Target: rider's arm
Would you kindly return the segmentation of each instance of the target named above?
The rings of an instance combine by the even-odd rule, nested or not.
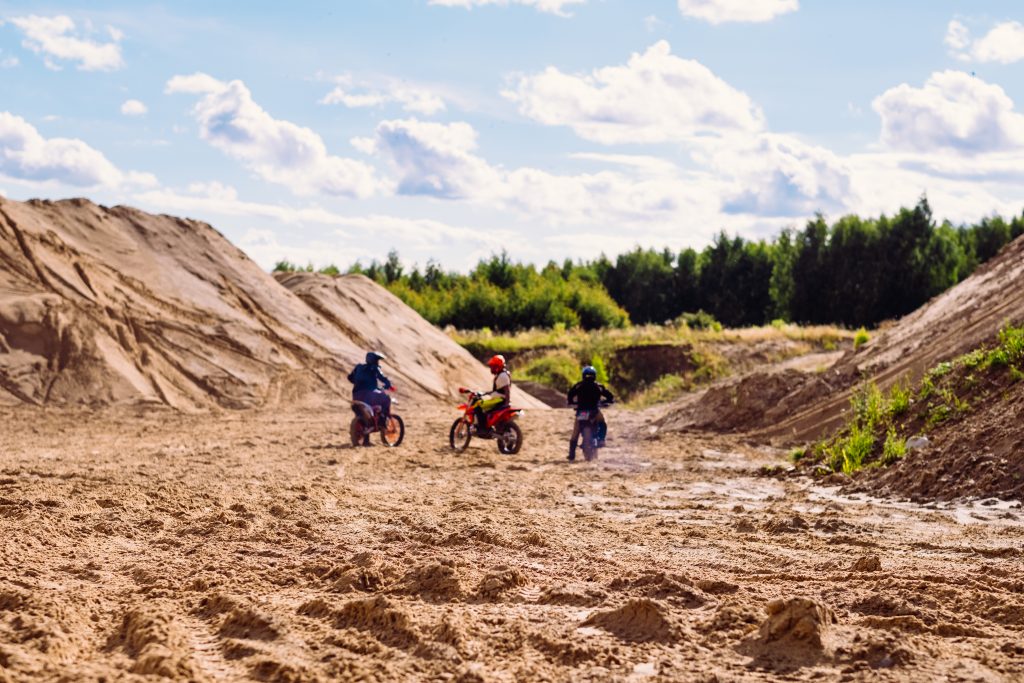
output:
[[[574,384],[569,390],[567,394],[567,404],[571,405],[575,402],[579,387],[579,384]]]
[[[601,384],[600,390],[603,397],[609,402],[614,402],[614,397],[612,393],[605,387]]]
[[[385,390],[390,389],[392,385],[391,381],[383,374],[379,367],[376,369],[377,379],[383,383]]]

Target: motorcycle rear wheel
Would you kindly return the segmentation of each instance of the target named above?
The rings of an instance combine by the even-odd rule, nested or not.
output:
[[[461,452],[468,448],[472,436],[471,425],[462,418],[458,418],[452,425],[449,436],[450,447],[457,452]]]
[[[597,458],[597,450],[594,438],[594,430],[593,426],[588,424],[581,427],[582,448],[584,455],[586,461],[591,461]]]
[[[359,418],[353,418],[350,424],[350,436],[352,447],[358,447],[363,443],[364,435],[364,430],[362,422]]]
[[[381,439],[383,444],[393,448],[398,446],[402,443],[405,433],[404,421],[399,415],[392,414],[388,417],[384,428],[381,432]]]
[[[508,422],[502,427],[497,435],[497,446],[500,453],[507,455],[513,455],[518,453],[522,447],[523,439],[523,435],[519,426],[514,422]]]

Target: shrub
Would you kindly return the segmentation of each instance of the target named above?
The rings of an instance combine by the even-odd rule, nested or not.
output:
[[[856,331],[854,338],[854,349],[856,350],[865,344],[871,339],[867,331],[863,326]]]
[[[881,462],[884,465],[890,465],[905,456],[906,452],[906,441],[899,436],[894,428],[890,427],[887,432],[885,441],[883,445],[883,452]]]

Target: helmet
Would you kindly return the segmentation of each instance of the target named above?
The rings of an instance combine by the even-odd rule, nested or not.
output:
[[[386,361],[387,359],[384,355],[374,351],[366,353],[365,363],[369,365],[377,365],[381,361]]]
[[[597,374],[596,369],[592,366],[587,365],[582,370],[582,377],[584,381],[592,380],[596,380]]]
[[[490,368],[493,374],[497,374],[505,369],[506,362],[504,357],[500,354],[494,356],[488,360],[487,364]]]

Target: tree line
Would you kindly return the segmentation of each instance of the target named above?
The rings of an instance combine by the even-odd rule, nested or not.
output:
[[[704,250],[685,249],[677,252],[638,247],[611,260],[603,255],[592,261],[550,262],[543,267],[511,262],[505,253],[481,261],[467,275],[445,271],[433,261],[424,268],[405,269],[393,250],[384,263],[352,264],[348,273],[361,273],[383,284],[433,324],[464,329],[488,328],[505,331],[561,325],[589,329],[671,321],[683,315],[703,311],[730,327],[766,324],[778,319],[804,324],[835,324],[853,327],[870,326],[907,314],[961,280],[1024,231],[1024,214],[1011,220],[990,216],[973,225],[936,224],[926,198],[912,208],[901,209],[896,215],[865,219],[850,214],[830,224],[820,214],[801,229],[785,229],[773,239],[754,241],[720,232]],[[274,270],[296,269],[296,265],[283,261]],[[331,265],[324,271],[336,274],[339,270]]]

